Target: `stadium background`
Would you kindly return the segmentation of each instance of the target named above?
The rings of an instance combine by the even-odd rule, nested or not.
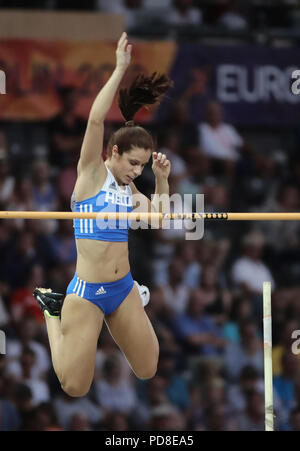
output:
[[[172,163],[171,193],[205,194],[205,211],[299,211],[300,139],[298,97],[291,92],[291,73],[298,65],[300,6],[298,0],[206,1],[93,1],[71,2],[51,0],[36,2],[1,1],[0,69],[6,73],[6,94],[0,97],[0,210],[70,210],[69,202],[76,176],[76,166],[89,108],[96,93],[107,79],[113,67],[115,42],[125,28],[134,46],[132,64],[124,80],[124,86],[139,72],[168,71],[176,84],[159,108],[142,111],[137,118],[154,133],[158,149],[164,149]],[[76,252],[71,221],[0,220],[0,329],[6,333],[6,355],[0,355],[0,430],[102,430],[106,431],[155,430],[181,431],[264,430],[262,319],[262,281],[272,280],[275,425],[277,430],[300,430],[299,356],[292,349],[292,333],[299,329],[300,230],[297,222],[256,222],[206,223],[203,240],[187,241],[183,230],[140,230],[130,233],[130,256],[134,279],[151,287],[151,300],[146,309],[158,336],[161,350],[157,375],[147,382],[136,379],[104,326],[99,341],[94,382],[89,394],[83,398],[70,398],[62,392],[52,368],[44,322],[32,295],[35,286],[47,286],[63,293],[74,272]],[[150,167],[146,167],[137,187],[150,196],[155,184]],[[121,119],[115,104],[106,121],[105,142]],[[209,125],[217,122],[225,134],[214,136]]]

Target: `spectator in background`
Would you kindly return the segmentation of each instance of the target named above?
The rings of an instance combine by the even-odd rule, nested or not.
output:
[[[33,411],[32,422],[33,426],[31,430],[46,431],[64,431],[58,424],[57,418],[52,404],[49,402],[42,402],[37,405]]]
[[[206,412],[206,429],[204,430],[211,431],[238,431],[239,429],[238,423],[235,418],[228,416],[225,405],[219,404],[221,405],[216,405],[208,408]]]
[[[262,257],[265,244],[264,236],[260,233],[254,231],[243,238],[243,255],[234,261],[231,271],[232,280],[234,284],[247,294],[251,296],[256,296],[262,294],[263,281],[270,281],[272,285],[272,289],[275,290],[275,283],[270,270],[262,260]]]
[[[33,162],[32,173],[32,194],[34,205],[36,210],[43,211],[54,211],[58,210],[58,199],[56,189],[54,185],[50,179],[50,169],[49,164],[47,160],[37,160]],[[57,221],[49,219],[50,220],[44,220],[43,223],[44,230],[48,233],[55,231],[57,225]]]
[[[227,402],[226,397],[225,384],[224,380],[220,377],[212,377],[211,379],[206,381],[201,387],[203,403],[204,408],[207,409],[221,405],[225,407]]]
[[[189,298],[186,312],[176,315],[174,322],[174,331],[181,343],[185,352],[191,355],[199,354],[207,356],[217,356],[221,355],[225,345],[225,341],[222,337],[221,330],[210,316],[205,314],[205,304],[201,290],[196,289],[191,291]]]
[[[129,380],[131,377],[131,370],[126,359],[123,355],[120,356],[119,350],[106,325],[105,327],[102,328],[99,344],[97,348],[95,364],[95,372],[94,381],[100,380],[103,376],[103,368],[106,361],[108,357],[115,355],[119,360],[121,364],[122,368],[122,374],[125,379]]]
[[[242,431],[265,431],[265,409],[264,394],[258,391],[254,390],[249,392],[247,396],[247,400],[246,407],[243,412],[242,412],[237,416],[239,428]]]
[[[229,403],[233,411],[239,413],[246,410],[247,397],[251,392],[256,391],[263,392],[264,388],[264,382],[263,378],[257,369],[257,368],[251,365],[245,365],[241,370],[239,379],[237,383],[230,384],[228,388],[228,397]]]
[[[161,131],[163,138],[165,130],[167,130],[167,135],[173,133],[177,135],[178,147],[178,153],[185,159],[187,149],[197,147],[199,143],[197,125],[190,117],[189,112],[189,92],[185,92],[180,99],[174,99],[174,103],[173,103],[166,119],[159,128]],[[161,141],[159,140],[160,144],[162,145]],[[173,165],[172,168],[173,171]]]
[[[204,405],[202,397],[202,392],[197,382],[195,384],[191,383],[189,391],[190,397],[190,411],[187,417],[188,425],[188,430],[201,430],[201,431],[205,430],[204,421],[205,416]]]
[[[132,419],[137,428],[145,427],[150,421],[151,419],[151,413],[153,409],[158,408],[165,405],[169,405],[168,397],[166,392],[167,382],[165,378],[164,378],[157,375],[153,378],[145,381],[138,381],[136,382],[138,397],[138,401],[135,409],[132,416]]]
[[[56,210],[58,206],[56,190],[53,183],[50,180],[50,169],[48,161],[44,159],[34,160],[32,167],[32,194],[35,206],[37,210],[43,211],[47,211]]]
[[[32,211],[36,210],[36,205],[35,201],[33,197],[33,184],[31,176],[26,175],[22,175],[20,178],[16,179],[16,181],[12,195],[7,205],[7,210],[18,211]],[[17,218],[12,220],[17,230],[22,230],[25,225],[25,220],[22,218]]]
[[[205,206],[208,212],[218,212],[231,211],[230,202],[230,192],[229,188],[225,185],[220,183],[210,183],[205,184],[203,188],[203,192],[205,200]]]
[[[103,409],[99,405],[92,401],[86,396],[78,398],[69,396],[62,391],[55,397],[53,403],[54,408],[58,421],[59,426],[66,430],[69,430],[71,426],[71,421],[75,414],[84,414],[93,428],[97,426],[102,420],[104,416]]]
[[[169,25],[178,26],[197,26],[202,24],[202,13],[200,9],[193,7],[193,0],[173,0],[172,7],[168,16],[167,21]]]
[[[299,360],[298,356],[292,353],[291,349],[286,349],[283,354],[281,359],[282,371],[280,375],[275,376],[273,382],[274,390],[277,394],[282,404],[281,414],[282,428],[285,429],[287,428],[287,420],[294,405],[296,397],[296,391],[297,383],[299,379]]]
[[[165,389],[167,397],[170,403],[176,406],[183,414],[187,411],[190,406],[189,393],[188,385],[186,381],[180,374],[176,367],[176,363],[180,360],[180,354],[175,352],[161,350],[159,358],[157,375],[165,379],[167,383]]]
[[[77,165],[73,164],[68,166],[61,171],[58,176],[57,184],[58,198],[62,209],[66,211],[70,210],[70,201],[75,185],[77,177]]]
[[[224,27],[229,30],[235,30],[233,31],[242,30],[247,30],[248,26],[249,26],[247,18],[243,16],[242,12],[239,7],[238,0],[229,0],[225,5],[225,10],[219,18],[217,24],[222,27]]]
[[[49,270],[53,268],[57,268],[57,262],[55,253],[53,248],[52,241],[53,233],[48,233],[47,226],[45,228],[45,220],[26,219],[25,222],[24,229],[30,233],[34,235],[34,249],[38,257],[38,263],[42,265],[45,271],[47,278],[50,276]],[[59,227],[60,222],[57,220],[57,224]]]
[[[232,295],[230,290],[223,288],[220,284],[218,278],[218,271],[216,266],[212,265],[207,265],[203,267],[200,282],[200,287],[205,304],[205,313],[213,317],[216,323],[221,326],[224,324],[227,319],[227,314],[231,309],[232,299]]]
[[[251,365],[255,367],[261,377],[264,370],[263,346],[261,338],[259,336],[256,322],[252,319],[246,319],[240,326],[240,335],[241,339],[239,343],[232,342],[228,342],[224,354],[224,361],[225,369],[228,381],[235,382],[239,380],[243,368],[247,365]]]
[[[228,124],[223,121],[223,112],[220,103],[216,101],[211,101],[206,105],[204,122],[199,125],[199,133],[200,147],[202,152],[214,161],[215,174],[221,170],[221,174],[225,174],[232,177],[234,174],[235,162],[240,158],[240,149],[243,147],[244,143],[243,139],[232,125]]]
[[[249,319],[254,319],[254,309],[253,304],[250,299],[245,297],[239,298],[241,297],[236,297],[233,301],[232,307],[231,309],[230,316],[227,321],[223,326],[223,333],[224,337],[228,339],[228,341],[232,341],[237,343],[240,342],[241,337],[240,336],[240,325],[245,321]]]
[[[174,254],[174,249],[177,243],[181,243],[187,237],[187,233],[193,234],[197,234],[195,223],[190,218],[183,221],[179,219],[180,220],[172,220],[162,228],[155,231],[155,240],[153,244],[153,269],[154,273],[153,280],[155,285],[161,286],[167,283],[167,272]],[[185,198],[180,194],[179,183],[176,177],[169,177],[169,187],[171,200],[170,205],[170,213],[189,213],[193,212],[193,201],[192,196]],[[181,279],[182,285],[184,283]]]
[[[186,219],[183,221],[179,219],[177,220],[171,221],[162,228],[156,231],[154,247],[154,254],[158,255],[162,254],[165,260],[172,256],[176,242],[180,242],[185,238],[187,233],[195,233],[196,225],[191,219]],[[191,195],[184,197],[181,195],[183,194],[180,190],[180,182],[177,177],[169,176],[169,183],[170,207],[170,213],[193,213],[193,207],[194,199]],[[156,264],[158,263],[156,260],[155,269],[157,269]]]
[[[241,372],[240,378],[237,384],[229,384],[227,392],[228,401],[232,410],[238,415],[246,410],[247,406],[247,400],[249,395],[254,392],[264,393],[264,379],[254,366],[250,365],[245,365]],[[273,393],[274,410],[274,414],[280,419],[282,412],[282,404],[276,392]]]
[[[81,146],[83,139],[85,127],[84,122],[75,114],[75,109],[77,102],[77,93],[75,88],[71,86],[64,86],[60,88],[59,92],[62,108],[60,113],[49,122],[49,132],[51,144],[51,150],[49,154],[51,165],[60,170],[75,162],[78,162]]]
[[[24,284],[14,291],[10,300],[10,304],[13,321],[17,324],[27,315],[32,316],[39,324],[44,322],[43,315],[32,294],[35,288],[45,285],[45,275],[44,268],[39,264],[35,262],[28,270],[25,276],[26,278]]]
[[[149,424],[150,430],[155,431],[182,431],[186,430],[186,423],[184,417],[180,413],[176,407],[171,405],[167,403],[156,407],[151,410],[151,419]]]
[[[204,191],[204,187],[207,183],[211,181],[210,170],[210,159],[202,153],[200,153],[198,147],[192,147],[187,149],[184,157],[187,165],[187,175],[184,179],[180,181],[179,186],[179,192],[181,195],[188,194],[194,196]]]
[[[17,410],[20,418],[20,423],[19,430],[24,430],[28,423],[28,418],[30,418],[34,409],[34,405],[32,401],[32,392],[29,386],[24,383],[20,382],[13,385],[12,390],[11,399]]]
[[[226,239],[220,239],[220,240],[212,238],[208,231],[206,236],[197,243],[197,258],[202,267],[209,266],[216,266],[220,272],[219,273],[221,277],[222,268],[224,267],[230,248],[230,242]]]
[[[221,431],[238,430],[238,426],[235,415],[231,410],[230,405],[227,400],[225,380],[220,377],[214,377],[204,384],[202,388],[203,405],[205,410],[206,422],[205,420],[206,430],[213,431]]]
[[[179,258],[176,258],[171,261],[168,268],[168,275],[167,280],[163,283],[159,284],[161,289],[167,306],[172,317],[175,314],[183,313],[185,310],[187,305],[189,293],[189,289],[184,283],[184,268],[185,268],[183,260]]]
[[[7,353],[6,357],[7,363],[7,371],[10,377],[20,378],[21,374],[21,369],[20,360],[23,348],[25,347],[33,350],[35,354],[35,361],[31,373],[34,378],[39,379],[44,379],[50,367],[50,359],[47,350],[39,341],[41,331],[41,327],[34,317],[24,315],[18,324],[16,330],[17,334],[15,338],[7,337]]]
[[[299,221],[270,221],[258,225],[259,229],[262,230],[266,238],[266,243],[268,247],[269,258],[272,262],[275,273],[279,283],[284,284],[288,283],[297,284],[299,277],[298,263],[299,259],[300,243],[300,225]],[[299,187],[295,184],[284,183],[278,187],[274,195],[261,206],[261,211],[286,213],[299,211],[300,205],[300,192]]]
[[[30,388],[32,395],[31,403],[35,406],[42,402],[50,402],[50,394],[49,389],[47,383],[33,375],[33,369],[36,362],[36,357],[35,353],[32,349],[27,346],[24,346],[21,353],[20,358],[20,362],[22,370],[20,381]]]
[[[103,367],[103,377],[97,380],[95,383],[96,398],[99,404],[108,412],[118,411],[127,414],[132,413],[136,405],[137,401],[136,394],[134,390],[133,383],[129,380],[124,379],[119,355],[111,355],[106,358]]]
[[[274,194],[277,190],[280,183],[280,177],[277,176],[284,171],[284,168],[280,167],[272,152],[269,154],[258,153],[248,145],[248,151],[239,162],[237,170],[238,176],[234,189],[234,203],[242,209],[244,209],[245,204],[253,211],[267,211],[271,202],[273,202]],[[268,211],[273,211],[273,207]]]
[[[287,287],[278,287],[272,294],[272,336],[273,348],[275,348],[279,345],[282,338],[282,333],[285,324],[287,320],[291,318],[288,314],[288,310],[291,303],[291,290]],[[278,361],[275,360],[275,371],[278,371]],[[280,369],[282,364],[279,364]]]
[[[23,286],[28,282],[28,275],[34,265],[39,263],[35,246],[35,238],[33,233],[27,230],[23,230],[14,236],[6,250],[6,254],[1,257],[5,259],[5,264],[2,269],[2,277],[10,287],[15,290]]]
[[[75,263],[77,254],[76,245],[73,233],[73,222],[69,220],[59,220],[58,223],[57,229],[54,234],[49,237],[49,243],[51,247],[53,261],[55,261],[57,265],[61,265],[71,263]]]
[[[0,372],[0,431],[15,431],[19,429],[21,424],[21,421],[19,413],[16,407],[7,396],[6,389],[7,384],[7,380],[5,374]]]
[[[165,153],[167,157],[171,163],[172,169],[172,177],[174,177],[179,181],[185,178],[187,174],[187,168],[186,164],[184,160],[180,154],[180,145],[179,136],[180,136],[179,132],[174,129],[166,129],[160,139],[160,145],[157,152]]]
[[[271,221],[267,223],[259,226],[265,233],[268,244],[278,251],[291,250],[294,248],[299,248],[300,243],[299,240],[299,235],[300,227],[298,221]],[[278,187],[272,198],[265,202],[260,211],[269,212],[281,212],[279,213],[295,212],[299,211],[300,205],[300,191],[298,186],[294,184],[284,183]]]
[[[199,285],[202,272],[202,268],[200,264],[197,260],[197,251],[193,241],[185,241],[184,242],[180,242],[176,244],[175,251],[175,256],[182,260],[184,266],[184,270],[183,281],[186,287],[191,288],[197,288]]]

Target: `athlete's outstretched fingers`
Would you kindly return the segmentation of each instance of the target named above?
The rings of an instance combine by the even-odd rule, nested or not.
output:
[[[124,50],[125,50],[126,45],[128,41],[127,38],[127,34],[124,32],[121,36],[120,41],[119,39],[118,45],[119,49]]]
[[[125,32],[123,32],[119,39],[118,44],[118,45],[122,45],[120,44],[126,39],[127,35],[127,33]]]

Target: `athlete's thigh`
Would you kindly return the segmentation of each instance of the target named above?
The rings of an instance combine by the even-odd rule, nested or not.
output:
[[[105,315],[105,321],[113,338],[121,350],[125,355],[131,367],[138,377],[146,377],[152,373],[156,368],[159,351],[159,346],[157,338],[147,315],[143,307],[137,287],[135,285],[127,297],[113,314]]]
[[[94,370],[95,356],[97,348],[97,344],[103,323],[104,314],[98,307],[89,301],[74,294],[69,294],[65,298],[61,314],[61,330],[63,338],[63,343],[64,357],[69,365],[69,370],[80,371]]]

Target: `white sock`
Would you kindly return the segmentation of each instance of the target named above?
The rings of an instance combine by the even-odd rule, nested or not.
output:
[[[134,281],[134,282],[137,287],[138,288],[142,303],[142,304],[144,308],[149,302],[150,298],[150,292],[147,286],[143,285],[139,285],[137,281]]]

